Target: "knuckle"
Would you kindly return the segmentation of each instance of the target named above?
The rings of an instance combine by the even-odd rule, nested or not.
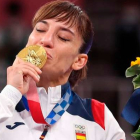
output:
[[[10,66],[7,68],[7,72],[10,72],[12,70],[12,66]]]
[[[20,67],[14,66],[13,69],[15,71],[17,71],[19,68]]]

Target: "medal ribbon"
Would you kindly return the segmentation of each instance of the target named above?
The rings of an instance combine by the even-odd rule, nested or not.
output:
[[[66,91],[63,95],[62,97],[52,110],[46,118],[43,117],[43,115],[40,104],[39,99],[39,97],[37,91],[36,83],[32,80],[31,80],[28,92],[27,93],[27,99],[29,107],[29,109],[26,103],[26,106],[25,104],[26,110],[30,110],[32,117],[36,123],[39,123],[48,125],[48,126],[53,124],[57,122],[61,117],[67,109],[71,103],[73,98],[73,94],[72,96],[70,85],[69,86]]]

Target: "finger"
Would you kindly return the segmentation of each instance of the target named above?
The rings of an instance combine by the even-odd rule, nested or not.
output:
[[[23,75],[23,71],[19,70],[21,71],[16,72],[19,74]]]
[[[16,66],[17,67],[12,66],[9,68],[10,69],[8,70],[13,72],[13,75],[17,75],[18,73],[18,75],[23,77],[24,79],[24,76],[29,76],[33,78],[36,82],[39,82],[40,78],[40,77],[36,71],[32,68],[28,66],[24,66],[23,68],[23,65],[18,65],[18,67]]]
[[[22,69],[23,75],[23,76],[27,76],[31,77],[34,81],[39,82],[40,78],[40,76],[36,73],[31,70],[24,68]]]
[[[23,69],[26,69],[30,71],[31,71],[37,75],[39,74],[34,68],[25,64],[19,64],[15,66],[12,66],[13,71],[17,71],[16,72],[18,71],[19,74],[22,70],[23,72]]]
[[[17,56],[13,64],[13,66],[17,66],[15,65],[19,64],[17,65],[21,64],[31,67],[36,70],[40,75],[42,72],[39,68],[31,63],[23,61],[22,59]]]
[[[26,63],[26,62],[22,60],[22,59],[17,56],[16,57],[13,63],[13,66],[18,65],[16,64]]]
[[[31,63],[27,62],[24,62],[26,63],[23,63],[23,65],[29,67],[33,69],[39,74],[43,73],[42,72],[39,68]]]
[[[39,76],[42,72],[40,69],[33,66],[29,65],[25,63],[24,64],[20,64],[14,68],[20,70],[21,69],[22,70],[24,68],[28,69],[35,73],[37,76],[39,73]]]
[[[16,55],[15,61],[14,59],[13,66],[14,66],[20,63],[19,60],[19,59]]]
[[[26,76],[30,76],[31,77],[37,82],[39,81],[40,77],[36,71],[35,70],[28,67],[27,68],[25,67],[21,68],[23,69],[15,68],[12,70],[16,72],[13,73],[21,75],[24,79]]]

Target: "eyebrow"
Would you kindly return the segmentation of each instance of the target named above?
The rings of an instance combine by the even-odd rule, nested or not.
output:
[[[49,24],[45,21],[44,20],[40,21],[38,21],[45,24]]]
[[[70,33],[74,36],[76,35],[69,29],[64,27],[60,27],[60,28],[62,31],[66,31]],[[39,22],[46,24],[47,26],[48,24],[48,22],[43,20]]]
[[[66,31],[70,33],[74,36],[76,35],[70,30],[68,28],[60,27],[61,30]]]

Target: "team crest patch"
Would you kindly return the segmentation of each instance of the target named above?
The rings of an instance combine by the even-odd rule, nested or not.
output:
[[[86,133],[86,127],[83,125],[76,125],[78,124],[74,125],[75,127],[76,140],[87,140]]]

